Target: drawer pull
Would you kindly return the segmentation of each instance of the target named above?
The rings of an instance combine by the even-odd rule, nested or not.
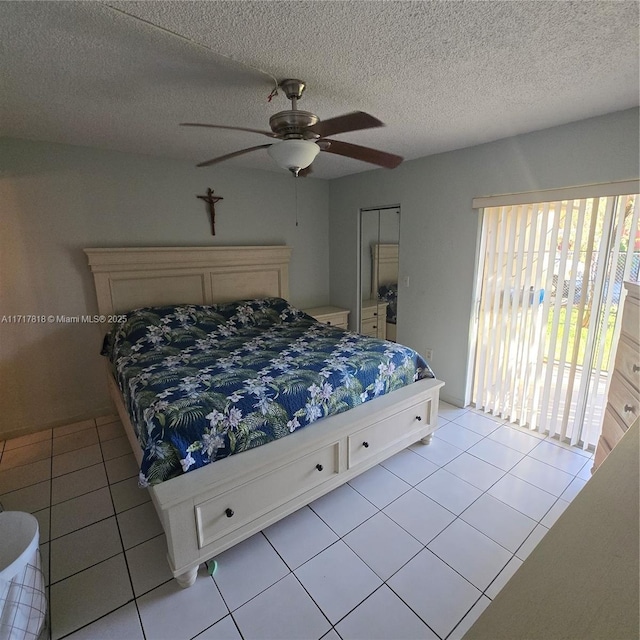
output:
[[[375,311],[373,314],[374,317],[377,317],[378,315],[377,311],[376,313]]]
[[[326,323],[327,325],[331,325],[331,321],[327,321]]]
[[[367,448],[369,447],[369,443],[366,441],[363,442],[363,447]]]
[[[635,406],[625,404],[624,407],[624,411],[628,413],[631,412],[635,413]]]
[[[640,365],[634,364],[633,365],[632,369],[634,373],[636,373],[640,371]]]
[[[373,329],[377,329],[377,325],[373,325],[372,327]]]
[[[323,465],[321,464],[317,464],[316,467],[317,470],[319,471],[323,471]]]
[[[234,511],[230,508],[227,508],[225,511],[226,516],[229,518],[230,518],[234,515]]]
[[[418,421],[422,421],[422,418],[419,414],[417,417],[416,415],[416,420]]]

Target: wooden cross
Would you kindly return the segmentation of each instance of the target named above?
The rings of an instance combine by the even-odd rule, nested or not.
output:
[[[212,233],[215,237],[215,203],[223,199],[222,197],[213,195],[214,191],[210,188],[207,189],[207,195],[197,195],[196,197],[205,201],[209,206],[209,211],[211,215]]]

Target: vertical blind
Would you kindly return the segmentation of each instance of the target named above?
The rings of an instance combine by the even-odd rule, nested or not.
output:
[[[594,445],[600,432],[606,391],[619,331],[618,309],[625,279],[637,279],[640,259],[640,233],[638,225],[639,198],[633,194],[484,207],[480,264],[478,272],[477,326],[472,399],[476,407],[574,444]]]

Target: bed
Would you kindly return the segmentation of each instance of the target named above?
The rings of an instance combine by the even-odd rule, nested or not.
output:
[[[152,500],[166,534],[169,566],[178,583],[185,588],[195,582],[198,565],[328,492],[418,440],[428,441],[436,425],[439,390],[443,383],[434,378],[425,378],[321,420],[260,446],[251,447],[195,469],[155,483],[156,477],[143,476]],[[110,322],[121,322],[123,314],[135,309],[176,307],[193,309],[240,300],[277,299],[271,303],[287,309],[290,248],[282,246],[248,247],[85,249],[95,282],[99,313],[107,330]],[[109,364],[108,387],[139,465],[145,465],[144,454],[122,394]],[[349,334],[334,327],[331,331],[347,339]],[[179,462],[191,464],[188,454]]]
[[[386,310],[386,339],[396,342],[398,275],[398,258],[399,252],[397,243],[376,243],[371,245],[372,262],[371,299],[387,303]]]

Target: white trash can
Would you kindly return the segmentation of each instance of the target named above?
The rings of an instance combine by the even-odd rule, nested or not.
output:
[[[44,627],[46,610],[46,596],[39,549],[39,531],[37,518],[28,513],[13,511],[0,512],[0,640],[36,640]]]

